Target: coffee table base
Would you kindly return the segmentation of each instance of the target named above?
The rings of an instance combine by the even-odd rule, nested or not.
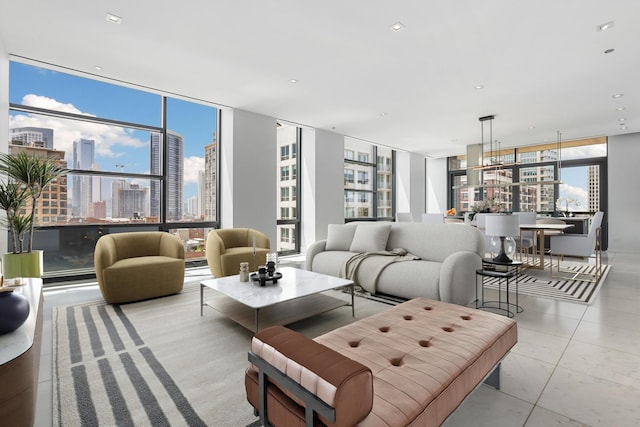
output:
[[[248,329],[254,332],[272,326],[285,325],[323,313],[344,306],[352,306],[352,315],[354,315],[352,303],[348,301],[322,294],[314,294],[292,300],[282,302],[259,309],[253,309],[223,295],[219,295],[203,303]]]

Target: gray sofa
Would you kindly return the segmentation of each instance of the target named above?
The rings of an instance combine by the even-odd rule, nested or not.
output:
[[[329,224],[327,238],[316,242],[308,248],[306,256],[306,269],[334,276],[349,277],[368,292],[385,294],[406,298],[424,297],[467,306],[475,297],[476,269],[480,268],[484,247],[483,234],[474,227],[463,224],[442,224],[367,222],[353,222],[346,224]]]

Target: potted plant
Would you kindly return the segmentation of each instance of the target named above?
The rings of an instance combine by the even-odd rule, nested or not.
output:
[[[46,187],[61,176],[68,173],[67,169],[58,164],[57,161],[24,152],[14,154],[0,153],[0,174],[4,175],[4,179],[0,183],[0,208],[6,212],[5,224],[13,244],[13,253],[3,254],[3,274],[6,278],[25,277],[40,277],[42,273],[42,251],[33,251],[33,234],[35,226],[37,201]],[[28,235],[26,249],[24,239]]]

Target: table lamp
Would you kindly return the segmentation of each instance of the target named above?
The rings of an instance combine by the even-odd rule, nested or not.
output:
[[[499,252],[492,260],[496,262],[509,263],[513,262],[511,258],[509,258],[508,253],[514,254],[515,250],[515,240],[512,238],[520,235],[519,218],[517,215],[508,214],[506,215],[503,214],[499,215],[486,215],[485,235],[499,237]]]

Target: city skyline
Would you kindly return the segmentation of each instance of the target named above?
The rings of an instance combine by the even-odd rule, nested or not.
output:
[[[161,118],[161,96],[154,94],[18,63],[10,62],[11,75],[9,99],[11,103],[75,114],[82,116],[95,117],[159,127]],[[104,171],[148,174],[151,170],[149,158],[150,132],[116,126],[74,121],[55,117],[11,111],[9,118],[9,129],[31,127],[53,129],[53,148],[65,152],[65,159],[70,163],[73,150],[73,142],[80,139],[95,140],[95,163],[97,168]],[[204,169],[205,159],[203,147],[210,144],[217,129],[217,112],[216,107],[173,98],[167,98],[167,128],[183,136],[184,146],[183,170],[184,174],[184,196],[182,202],[186,202],[190,197],[197,196],[198,171]]]

